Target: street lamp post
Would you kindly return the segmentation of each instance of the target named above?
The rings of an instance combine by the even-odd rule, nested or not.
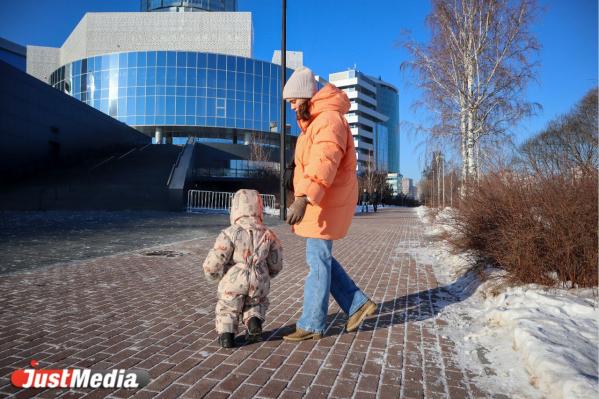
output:
[[[282,20],[281,55],[281,100],[280,121],[279,125],[280,133],[280,220],[286,220],[286,188],[284,182],[284,177],[286,162],[285,151],[286,147],[285,143],[286,127],[286,108],[285,99],[283,99],[283,91],[286,81],[286,0],[282,0]]]

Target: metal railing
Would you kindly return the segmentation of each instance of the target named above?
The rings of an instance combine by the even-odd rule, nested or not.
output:
[[[235,193],[227,192],[221,192],[198,190],[189,190],[187,198],[187,212],[191,213],[209,210],[216,211],[224,211],[229,212],[233,195]],[[264,209],[264,213],[271,214],[275,214],[275,196],[268,194],[260,194],[263,202]]]

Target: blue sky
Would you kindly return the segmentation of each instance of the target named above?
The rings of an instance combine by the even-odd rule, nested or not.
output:
[[[336,1],[313,0],[288,1],[288,31],[287,46],[289,50],[300,50],[304,52],[304,63],[323,76],[356,65],[360,71],[383,78],[400,89],[400,116],[402,123],[417,122],[427,118],[423,111],[415,112],[411,106],[420,94],[412,82],[413,77],[399,70],[399,65],[409,57],[405,50],[396,46],[401,30],[410,30],[415,40],[424,41],[429,37],[423,20],[430,10],[429,2],[424,0],[379,0],[375,1],[353,0]],[[542,45],[537,82],[532,82],[527,92],[528,100],[542,104],[543,110],[536,116],[524,121],[512,129],[518,143],[541,130],[550,119],[565,112],[590,89],[597,85],[598,34],[597,19],[597,0],[545,0],[540,3],[547,9],[532,28]],[[85,12],[139,11],[139,0],[49,0],[0,1],[0,37],[22,44],[60,46]],[[255,58],[270,60],[274,49],[280,47],[281,0],[238,0],[240,10],[253,12]],[[401,133],[401,172],[408,177],[419,178],[423,165],[423,137],[414,136],[403,129]]]

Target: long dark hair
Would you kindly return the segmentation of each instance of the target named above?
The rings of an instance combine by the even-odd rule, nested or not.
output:
[[[299,106],[296,112],[296,116],[298,120],[302,120],[307,121],[311,119],[311,116],[309,110],[310,100],[307,100]]]

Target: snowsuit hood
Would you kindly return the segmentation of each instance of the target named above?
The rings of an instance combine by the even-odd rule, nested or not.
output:
[[[256,190],[241,189],[236,192],[232,200],[230,212],[230,219],[231,225],[237,224],[247,228],[256,225],[263,223],[263,205],[262,200],[259,194]]]

